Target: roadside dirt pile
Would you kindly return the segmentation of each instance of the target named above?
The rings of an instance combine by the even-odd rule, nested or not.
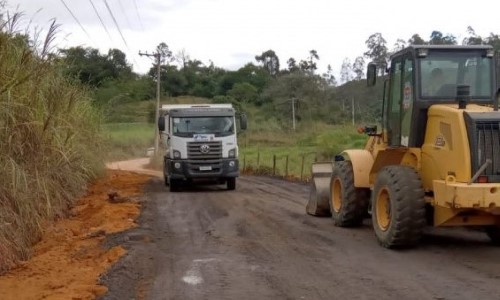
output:
[[[69,218],[60,220],[53,224],[47,224],[40,242],[34,246],[32,258],[3,276],[0,276],[0,300],[21,299],[92,299],[107,292],[107,287],[98,284],[99,276],[127,252],[120,246],[109,249],[102,248],[101,243],[108,234],[119,232],[136,226],[135,221],[139,214],[140,209],[139,196],[144,185],[150,176],[123,171],[109,170],[106,177],[93,183],[86,196],[80,199],[75,207],[71,210]]]

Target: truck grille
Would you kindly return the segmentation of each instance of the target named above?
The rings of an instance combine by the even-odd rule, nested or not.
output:
[[[500,182],[500,122],[498,113],[488,113],[484,114],[470,113],[464,113],[465,117],[467,128],[471,153],[472,173],[472,177],[489,158],[492,162],[481,175],[485,175],[488,176],[488,182]]]
[[[188,142],[188,159],[196,160],[217,159],[222,158],[222,141],[214,141],[212,142]]]

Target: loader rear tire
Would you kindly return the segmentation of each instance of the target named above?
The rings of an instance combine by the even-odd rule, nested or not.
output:
[[[492,244],[497,245],[495,246],[500,246],[500,227],[498,226],[487,226],[485,229],[486,233],[491,240]]]
[[[350,161],[338,161],[340,162],[335,162],[330,183],[330,211],[335,225],[341,227],[353,227],[360,226],[367,213],[369,201],[369,189],[363,188],[356,188],[354,185],[354,174],[352,164]]]
[[[416,171],[410,167],[402,166],[387,166],[380,171],[377,176],[372,196],[372,222],[374,230],[380,244],[386,248],[409,247],[417,245],[421,238],[426,224],[426,216],[424,192],[420,178]]]

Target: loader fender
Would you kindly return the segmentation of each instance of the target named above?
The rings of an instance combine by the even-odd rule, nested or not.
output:
[[[354,174],[354,186],[358,188],[369,188],[370,186],[369,177],[371,168],[372,168],[374,161],[372,154],[369,151],[360,149],[352,149],[350,150],[346,150],[341,153],[340,156],[343,160],[350,161],[352,165]]]

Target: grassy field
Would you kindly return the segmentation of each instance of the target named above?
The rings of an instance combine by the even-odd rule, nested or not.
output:
[[[331,160],[337,154],[345,149],[358,148],[363,148],[366,140],[366,136],[356,132],[355,128],[351,126],[328,126],[324,124],[311,124],[308,126],[304,125],[298,132],[270,131],[256,131],[250,130],[239,137],[240,155],[240,161],[241,167],[246,169],[250,172],[265,175],[272,175],[285,176],[306,179],[310,176],[310,167],[312,162],[317,161]]]
[[[108,142],[108,149],[107,154],[108,160],[120,160],[138,157],[145,157],[147,149],[154,146],[154,137],[155,129],[153,124],[143,123],[110,123],[103,125],[104,136]]]

